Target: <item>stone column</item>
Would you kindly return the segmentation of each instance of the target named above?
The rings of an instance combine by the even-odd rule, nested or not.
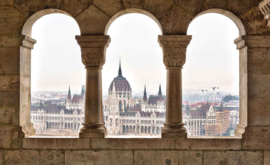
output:
[[[110,42],[110,37],[105,35],[87,35],[83,36],[76,36],[76,39],[81,48],[82,61],[85,66],[86,70],[86,79],[85,102],[85,112],[84,123],[82,123],[83,127],[80,131],[80,137],[105,137],[106,131],[103,120],[102,95],[102,67],[105,63],[106,48],[107,48]]]
[[[163,49],[163,61],[166,67],[167,71],[167,78],[166,97],[166,119],[164,123],[164,127],[162,129],[162,138],[179,137],[187,137],[186,129],[184,128],[184,124],[182,121],[182,68],[185,63],[186,59],[186,49],[192,37],[187,35],[162,35],[158,37],[159,44]]]

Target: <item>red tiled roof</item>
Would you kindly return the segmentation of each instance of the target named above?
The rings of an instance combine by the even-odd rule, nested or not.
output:
[[[80,102],[81,98],[82,98],[81,95],[74,95],[72,99],[72,102]]]

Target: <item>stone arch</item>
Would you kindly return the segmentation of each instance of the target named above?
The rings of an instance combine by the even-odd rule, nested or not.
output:
[[[163,30],[161,25],[158,19],[153,15],[149,12],[142,9],[128,8],[130,9],[127,9],[120,11],[110,18],[110,19],[107,24],[105,28],[105,30],[104,34],[107,35],[108,31],[108,30],[110,26],[113,22],[115,20],[121,16],[127,14],[136,13],[145,15],[149,17],[155,21],[159,27],[161,31],[162,35],[163,34]]]
[[[246,34],[246,31],[243,23],[242,22],[236,15],[229,11],[222,9],[209,9],[200,13],[196,16],[193,19],[190,23],[198,17],[205,14],[212,13],[224,15],[233,21],[237,27],[239,31],[239,38],[235,39],[234,43],[236,44],[236,47],[239,51],[239,102],[239,123],[235,131],[235,136],[242,139],[242,135],[245,131],[246,126],[247,128],[247,122],[248,118],[247,113],[248,115],[248,108],[247,110],[248,104],[248,89],[247,82],[248,84],[247,65],[247,56],[248,56],[247,52],[248,48],[245,43],[244,38]],[[193,120],[191,124],[192,126],[193,124]]]
[[[35,39],[31,38],[32,32],[32,28],[35,22],[42,17],[49,14],[56,14],[54,13],[64,14],[73,18],[70,14],[64,11],[56,9],[45,9],[37,12],[27,19],[22,29],[22,33],[25,37],[20,48],[20,125],[22,128],[23,133],[24,131],[25,136],[35,135],[35,130],[33,127],[33,125],[30,120],[31,112],[31,104],[30,102],[31,94],[31,48],[32,50],[36,41]]]
[[[220,14],[225,16],[231,19],[235,24],[237,26],[239,30],[239,35],[240,37],[246,35],[246,31],[243,23],[242,22],[236,15],[229,11],[222,9],[209,9],[207,10],[206,10],[200,13],[194,17],[190,23],[198,17],[205,14],[212,13]]]

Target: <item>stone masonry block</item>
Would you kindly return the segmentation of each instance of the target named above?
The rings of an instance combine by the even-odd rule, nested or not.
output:
[[[80,26],[81,34],[104,34],[106,25],[110,18],[109,16],[108,16],[99,9],[93,5],[92,5],[87,9],[85,10],[81,13],[75,18],[79,25]]]
[[[270,164],[270,151],[264,151],[264,165],[266,165]]]
[[[204,164],[208,165],[212,164],[210,165],[261,165],[263,160],[263,153],[259,151],[257,152],[239,151],[205,151],[204,154]]]
[[[144,7],[143,9],[151,13],[157,18],[164,13],[170,9],[174,3],[174,0],[145,0]]]
[[[23,148],[32,149],[89,149],[90,147],[90,139],[86,138],[79,139],[75,138],[69,138],[61,139],[57,138],[53,139],[41,138],[24,138],[23,141]]]
[[[133,155],[132,151],[116,151],[112,150],[104,151],[88,151],[84,150],[82,151],[66,151],[65,154],[65,159],[66,165],[110,165],[120,165],[118,164],[125,165],[132,165],[133,163]]]
[[[21,148],[22,144],[21,145],[22,134],[21,129],[18,125],[17,127],[13,126],[1,126],[0,129],[0,149],[3,148]]]
[[[248,102],[248,126],[270,126],[270,117],[269,119],[270,113],[269,109],[270,107],[270,98],[266,98],[264,99],[249,99]]]
[[[1,149],[0,154],[0,165],[4,165],[4,154],[5,154],[3,149],[2,151]]]
[[[249,75],[248,78],[248,94],[250,100],[250,98],[255,99],[265,99],[270,97],[270,74],[268,75]]]
[[[75,17],[84,10],[88,8],[92,3],[93,0],[75,0],[77,1],[71,0],[64,0],[61,8],[65,11],[69,13],[70,14]]]
[[[228,10],[232,12],[238,16],[242,16],[243,15],[253,8],[254,6],[254,0],[228,0]]]
[[[242,149],[247,150],[270,150],[270,143],[269,139],[270,135],[270,127],[247,127],[244,134],[243,133],[242,145]]]
[[[240,150],[241,148],[241,140],[237,139],[176,139],[175,144],[175,149],[195,150]]]
[[[17,92],[0,92],[0,124],[17,125],[19,124],[19,93]]]
[[[19,75],[0,75],[0,92],[5,91],[19,91]]]
[[[167,165],[175,164],[180,165],[202,165],[202,152],[200,151],[161,151],[157,150],[155,151],[135,151],[134,158],[134,162],[136,165],[145,164],[162,165],[166,164]]]
[[[5,158],[6,164],[11,165],[63,165],[65,164],[64,157],[64,152],[62,151],[43,150],[39,151],[35,150],[8,150],[7,152],[6,150]]]
[[[269,48],[249,48],[248,51],[248,72],[249,74],[264,75],[270,75],[270,65],[268,65],[270,62],[270,52]],[[268,42],[270,42],[269,40]]]
[[[19,47],[14,47],[16,48],[0,48],[0,52],[1,56],[0,57],[0,74],[15,74],[19,75],[19,71],[20,63],[19,64],[20,51]]]
[[[125,9],[123,4],[121,0],[93,0],[93,4],[95,5],[101,10],[109,16],[111,17],[120,11]]]
[[[125,7],[126,8],[140,8],[141,9],[143,7],[145,0],[122,0],[123,4]]]
[[[111,139],[109,138],[105,139],[93,138],[91,142],[92,142],[92,148],[99,149],[173,149],[174,147],[174,139]]]

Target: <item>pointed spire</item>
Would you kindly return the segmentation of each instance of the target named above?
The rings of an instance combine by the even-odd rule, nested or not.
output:
[[[82,85],[81,95],[84,95],[85,93],[85,87],[86,86]]]
[[[190,109],[187,101],[186,112],[186,114],[189,115],[190,113],[189,111]]]
[[[161,85],[159,85],[159,90],[158,95],[162,95],[161,89]]]
[[[147,95],[146,88],[146,84],[144,88],[144,93],[143,100],[146,101],[147,101]]]
[[[121,63],[121,59],[120,57],[119,63],[119,67],[118,76],[122,76]]]
[[[68,96],[68,100],[71,100],[71,96],[70,85],[69,87]]]
[[[163,100],[162,95],[161,88],[161,84],[159,87],[159,92],[158,93],[159,97],[159,101],[162,101]]]

